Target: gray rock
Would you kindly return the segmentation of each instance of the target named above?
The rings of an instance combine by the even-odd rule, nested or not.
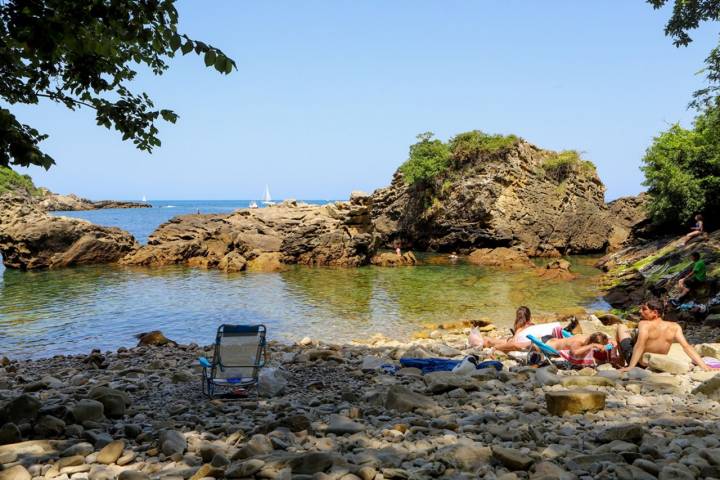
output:
[[[426,384],[428,391],[434,394],[444,393],[457,388],[461,388],[467,391],[473,391],[478,390],[481,383],[474,378],[463,375],[457,375],[451,372],[443,371],[427,373],[423,378]]]
[[[693,389],[692,393],[697,395],[700,394],[704,395],[710,399],[720,401],[720,373],[712,378],[703,382],[694,389]]]
[[[0,423],[13,423],[18,425],[26,421],[33,421],[37,418],[41,405],[40,401],[29,395],[21,395],[8,402],[0,408]]]
[[[18,427],[15,423],[7,423],[0,428],[0,445],[10,444],[18,442],[21,440],[21,433]]]
[[[621,425],[617,425],[611,426],[603,430],[598,433],[598,440],[605,443],[615,440],[621,440],[629,442],[640,443],[642,440],[644,433],[644,427],[639,424],[623,424]]]
[[[388,391],[385,402],[386,409],[387,408],[401,412],[410,412],[419,409],[427,409],[437,407],[437,403],[433,399],[412,391],[405,387],[398,385],[392,385]]]
[[[41,437],[56,437],[61,435],[65,428],[65,422],[62,420],[51,415],[44,415],[37,419],[33,429],[36,434]]]
[[[450,467],[457,468],[464,471],[474,471],[484,465],[488,464],[492,456],[491,448],[480,443],[472,442],[465,442],[441,447],[434,455],[434,460],[441,462]]]
[[[118,476],[118,480],[149,480],[149,477],[146,473],[134,470],[123,470]]]
[[[534,462],[534,460],[527,455],[515,449],[496,446],[492,446],[493,457],[509,469],[513,471],[527,471]]]
[[[91,389],[89,393],[89,397],[102,403],[104,407],[104,413],[107,417],[114,418],[122,418],[125,414],[126,407],[130,405],[130,400],[128,394],[125,392],[107,387],[98,386]]]
[[[86,421],[99,421],[104,419],[104,405],[98,401],[90,399],[82,399],[72,407],[71,412],[77,423],[82,423]]]
[[[159,437],[161,450],[166,456],[170,456],[174,454],[183,454],[187,448],[187,442],[184,436],[180,432],[173,430],[162,430]]]
[[[65,449],[61,454],[61,456],[66,457],[79,455],[82,456],[86,456],[90,454],[95,450],[92,444],[86,442],[82,442],[71,446]]]
[[[354,434],[365,430],[365,426],[361,423],[355,422],[344,416],[334,414],[330,416],[329,424],[326,430],[326,433],[333,433],[337,435]]]
[[[658,477],[659,480],[695,480],[696,476],[689,468],[684,465],[678,463],[666,465],[662,468]]]
[[[251,477],[261,469],[265,464],[264,460],[256,459],[252,459],[232,465],[226,470],[226,478],[244,478]]]
[[[334,454],[327,452],[311,452],[292,459],[289,463],[290,466],[294,475],[301,474],[307,474],[311,475],[328,470],[332,465],[335,458]]]

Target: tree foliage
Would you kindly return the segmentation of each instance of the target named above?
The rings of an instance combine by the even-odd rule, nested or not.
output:
[[[572,175],[577,174],[594,174],[596,171],[595,166],[591,161],[583,160],[580,153],[576,150],[564,150],[559,152],[554,152],[543,162],[542,166],[548,176],[555,181],[559,183],[567,179]]]
[[[124,140],[131,140],[138,148],[149,152],[161,144],[155,122],[160,118],[174,124],[178,115],[169,109],[157,109],[146,93],[131,91],[130,84],[137,74],[137,67],[145,66],[158,76],[168,69],[167,60],[178,54],[194,53],[203,56],[205,65],[227,75],[236,68],[235,62],[217,48],[177,32],[178,13],[172,0],[0,0],[0,99],[9,104],[36,104],[44,98],[60,103],[72,110],[83,107],[94,108],[97,124],[117,130]],[[37,144],[47,137],[30,126],[20,123],[8,108],[0,108],[0,166],[17,165],[23,166],[36,165],[48,168],[55,163]]]
[[[7,167],[0,166],[0,195],[9,192],[24,191],[31,195],[37,196],[42,194],[42,191],[34,185],[30,176],[20,174]]]
[[[644,156],[642,169],[645,175],[644,185],[648,186],[649,204],[649,211],[654,221],[660,225],[683,226],[697,213],[705,213],[708,219],[720,208],[720,103],[697,116],[692,129],[685,129],[676,123],[656,137]]]
[[[673,43],[678,47],[688,45],[692,42],[691,31],[697,29],[703,22],[716,21],[720,20],[720,0],[674,0],[672,15],[665,27],[665,34],[673,39]],[[695,92],[691,106],[700,110],[711,106],[720,94],[720,42],[717,47],[711,50],[705,61],[705,67],[702,71],[705,75],[708,82],[707,86]],[[672,2],[668,0],[647,0],[655,9],[659,9]]]

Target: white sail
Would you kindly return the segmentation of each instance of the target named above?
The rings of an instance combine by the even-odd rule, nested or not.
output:
[[[269,187],[267,184],[266,187],[265,193],[263,199],[264,202],[271,202],[272,200],[269,189]]]
[[[142,202],[147,202],[147,199],[145,195],[143,195],[142,198]]]

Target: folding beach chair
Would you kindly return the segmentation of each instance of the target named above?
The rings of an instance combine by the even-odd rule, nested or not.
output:
[[[211,398],[215,395],[216,386],[231,389],[244,389],[255,388],[256,398],[259,398],[258,385],[259,370],[266,364],[266,327],[262,325],[233,325],[223,324],[218,327],[215,343],[212,362],[204,357],[199,358],[199,362],[203,368],[202,389],[203,393]]]

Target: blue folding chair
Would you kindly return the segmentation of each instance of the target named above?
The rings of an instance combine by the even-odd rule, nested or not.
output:
[[[214,352],[212,362],[204,357],[198,359],[202,369],[202,392],[212,399],[218,386],[230,389],[255,389],[256,399],[259,398],[258,385],[259,370],[266,364],[267,349],[266,340],[266,327],[262,325],[233,325],[223,324],[218,327],[214,348]]]

